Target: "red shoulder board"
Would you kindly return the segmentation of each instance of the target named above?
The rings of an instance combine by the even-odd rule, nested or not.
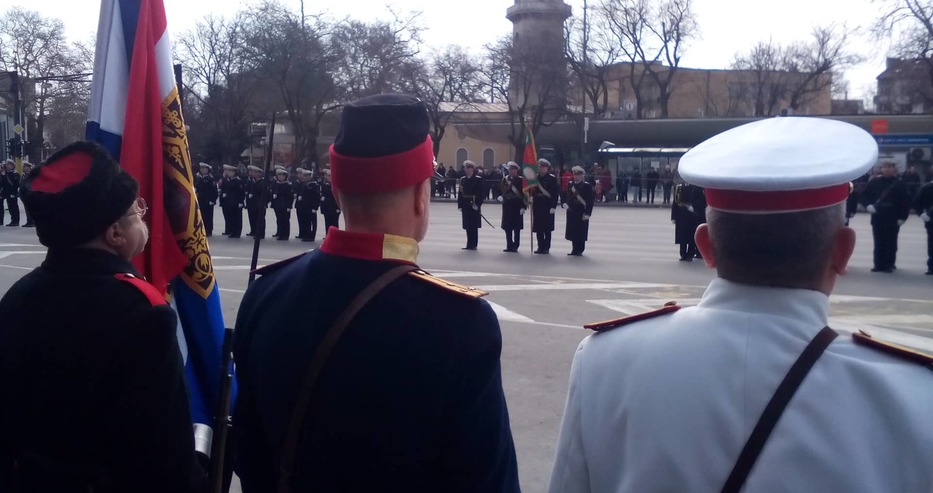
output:
[[[665,304],[662,308],[652,311],[629,316],[617,319],[601,322],[584,325],[584,329],[590,329],[599,332],[603,332],[644,320],[676,312],[683,307],[672,301]]]
[[[907,347],[879,340],[874,338],[867,332],[861,330],[858,332],[853,333],[853,341],[858,344],[879,350],[886,353],[902,358],[910,360],[925,366],[933,370],[933,355],[917,351]]]
[[[144,294],[152,306],[157,306],[166,305],[167,303],[164,297],[153,285],[143,279],[128,273],[114,274],[115,279],[129,283],[139,290],[143,294]]]
[[[257,275],[264,275],[269,274],[278,270],[296,261],[301,258],[312,251],[308,251],[298,255],[258,268],[251,272]]]

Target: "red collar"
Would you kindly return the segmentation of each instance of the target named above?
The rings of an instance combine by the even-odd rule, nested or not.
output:
[[[411,238],[387,234],[350,232],[331,227],[320,249],[323,253],[365,260],[391,260],[416,265],[419,248],[417,241]]]

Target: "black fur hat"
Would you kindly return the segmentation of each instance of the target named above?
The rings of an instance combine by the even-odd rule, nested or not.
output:
[[[80,141],[68,145],[31,170],[24,180],[22,199],[26,209],[33,219],[40,242],[50,248],[65,248],[83,245],[94,239],[125,214],[137,198],[139,186],[136,180],[122,169],[105,148],[94,142]]]

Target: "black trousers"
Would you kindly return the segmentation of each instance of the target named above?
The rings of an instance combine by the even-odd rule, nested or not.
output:
[[[925,226],[927,237],[927,253],[928,257],[927,266],[929,272],[933,272],[933,222],[928,222]]]
[[[679,243],[680,259],[692,259],[698,255],[698,250],[696,245],[693,241],[688,243]]]
[[[636,202],[641,202],[642,200],[642,187],[640,186],[635,186],[635,190],[633,193],[633,201]]]
[[[506,239],[507,250],[516,251],[519,249],[520,244],[521,232],[523,230],[515,229],[505,231]]]
[[[338,213],[332,214],[328,214],[324,213],[325,229],[325,235],[327,234],[327,230],[332,226],[339,229],[339,218],[340,214]]]
[[[296,207],[295,209],[298,226],[298,233],[296,238],[303,239],[308,235],[307,227],[308,217],[309,213],[301,208]]]
[[[669,204],[671,200],[672,189],[672,185],[664,185],[662,186],[663,194],[663,203],[665,204]]]
[[[470,228],[465,230],[466,231],[467,241],[466,248],[470,248],[473,249],[477,248],[478,242],[478,228]]]
[[[265,238],[265,218],[262,217],[260,221],[260,217],[265,215],[266,209],[257,205],[247,206],[247,212],[250,231],[250,235],[254,236],[258,234],[259,238]]]
[[[235,205],[233,206],[227,206],[223,208],[223,211],[226,224],[226,234],[231,237],[240,237],[242,230],[243,216],[241,207]]]
[[[213,224],[214,207],[209,202],[201,203],[199,200],[199,208],[204,226],[205,231],[207,236],[212,236]]]
[[[18,226],[20,222],[20,213],[18,205],[18,199],[14,197],[10,197],[6,199],[6,203],[10,213],[11,223],[10,221],[9,225],[14,226]]]
[[[896,220],[889,220],[879,221],[875,220],[872,225],[872,230],[874,242],[874,268],[879,269],[889,269],[895,267],[897,247],[897,240],[900,227],[897,225]]]
[[[585,240],[572,240],[572,249],[571,253],[578,254],[582,254],[585,248]]]
[[[622,203],[627,203],[628,201],[628,188],[626,187],[617,191],[617,200]]]
[[[291,215],[289,209],[283,207],[275,208],[276,224],[277,222],[276,233],[276,237],[280,240],[288,240],[290,237],[290,217]]]
[[[656,186],[650,186],[646,188],[646,202],[649,203],[653,204],[655,200]]]
[[[547,231],[545,232],[537,232],[536,237],[538,244],[538,251],[546,253],[549,251],[551,246],[552,232]]]

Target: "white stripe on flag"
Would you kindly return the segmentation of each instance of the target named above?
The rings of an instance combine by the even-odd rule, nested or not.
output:
[[[119,4],[116,0],[102,0],[102,4],[95,57],[94,80],[89,111],[89,121],[98,122],[102,130],[118,135],[123,135],[126,107],[126,97],[128,90],[129,69]]]
[[[160,88],[160,96],[164,102],[175,86],[174,69],[173,69],[171,45],[168,32],[164,31],[156,44],[155,49],[156,63]]]

